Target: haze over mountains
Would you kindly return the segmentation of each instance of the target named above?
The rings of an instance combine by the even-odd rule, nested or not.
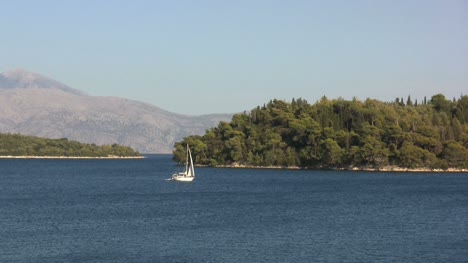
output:
[[[0,73],[0,133],[16,133],[51,138],[65,138],[87,143],[94,143],[99,145],[116,143],[129,146],[143,153],[170,153],[175,142],[189,135],[202,134],[209,128],[215,126],[221,121],[230,121],[232,114],[216,114],[196,116],[191,116],[172,113],[149,104],[122,98],[90,96],[78,90],[69,87],[57,81],[20,69]]]

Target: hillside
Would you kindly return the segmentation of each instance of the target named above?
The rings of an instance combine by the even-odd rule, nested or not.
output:
[[[128,147],[122,146],[116,144],[110,145],[97,146],[93,144],[86,144],[68,140],[64,138],[60,139],[48,139],[31,136],[27,136],[16,134],[0,134],[0,156],[37,156],[42,157],[46,156],[79,157],[136,157],[141,155]]]
[[[110,145],[115,143],[131,147],[143,153],[168,153],[172,151],[174,143],[184,137],[193,134],[203,134],[208,128],[213,127],[220,121],[228,121],[232,115],[228,114],[217,114],[197,116],[182,115],[169,112],[149,104],[122,98],[89,96],[80,91],[40,75],[22,70],[14,70],[0,74],[0,133],[15,133],[50,138],[62,138],[100,145]]]
[[[302,99],[294,100],[290,103],[278,100],[274,100],[247,113],[234,115],[230,123],[223,122],[208,131],[202,136],[191,136],[176,144],[174,159],[179,160],[184,159],[184,145],[188,143],[191,147],[196,163],[202,165],[268,166],[314,168],[369,168],[378,169],[390,166],[416,169],[417,168],[441,169],[454,168],[468,168],[468,96],[463,96],[456,100],[447,100],[441,93],[419,103],[408,98],[405,103],[403,99],[388,103],[370,99],[363,101],[355,100],[349,101],[341,99],[329,100],[325,97],[313,105]]]

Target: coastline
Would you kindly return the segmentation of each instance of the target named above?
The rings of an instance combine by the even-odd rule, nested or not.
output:
[[[375,172],[401,172],[424,173],[430,172],[437,173],[468,173],[468,169],[456,168],[439,169],[423,168],[408,168],[396,166],[385,166],[380,168],[364,167],[359,167],[337,168],[339,167],[331,168],[316,168],[306,167],[302,168],[297,166],[286,167],[282,166],[255,166],[236,164],[230,165],[217,165],[212,168],[228,168],[251,169],[273,169],[296,170],[317,170],[348,171],[352,171]],[[209,166],[199,166],[202,167],[211,167]]]
[[[386,166],[381,168],[353,167],[349,169],[339,168],[333,169],[336,170],[361,171],[378,172],[407,172],[418,173],[422,172],[427,173],[427,172],[442,173],[464,173],[468,172],[468,169],[456,168],[451,168],[443,169],[437,168],[439,169],[423,168],[407,168],[395,166]]]
[[[143,156],[116,156],[96,157],[76,156],[0,156],[0,159],[141,159],[146,158]]]

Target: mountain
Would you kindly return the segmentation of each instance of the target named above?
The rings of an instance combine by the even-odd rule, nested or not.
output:
[[[149,104],[123,98],[90,96],[59,82],[25,70],[17,69],[0,74],[0,133],[17,133],[49,138],[62,138],[100,145],[117,143],[122,145],[129,146],[143,153],[168,153],[172,151],[174,143],[184,137],[191,135],[203,134],[209,128],[215,126],[221,121],[230,121],[232,114],[215,114],[195,116],[183,115],[169,112]]]
[[[37,88],[50,89],[61,90],[65,92],[70,93],[77,95],[85,95],[84,93],[78,90],[69,87],[57,81],[47,78],[35,73],[30,72],[20,69],[16,69],[6,72],[0,74],[0,90],[5,89],[22,89]]]

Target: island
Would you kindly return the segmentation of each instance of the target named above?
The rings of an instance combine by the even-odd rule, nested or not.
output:
[[[0,158],[43,158],[66,159],[86,159],[90,158],[97,159],[124,159],[143,158],[141,154],[129,147],[116,144],[100,146],[93,144],[82,143],[65,138],[57,139],[51,139],[32,136],[27,136],[18,134],[0,133]]]
[[[190,144],[195,164],[217,167],[236,167],[320,169],[375,170],[408,171],[468,171],[468,96],[464,95],[457,99],[450,100],[440,93],[428,99],[425,97],[419,101],[410,99],[396,98],[395,101],[385,102],[369,98],[363,101],[357,99],[347,100],[341,98],[330,100],[325,96],[312,105],[303,99],[294,99],[290,102],[275,99],[250,111],[234,115],[230,122],[220,122],[218,126],[209,130],[202,136],[195,135],[187,137],[175,144],[173,159],[179,162],[184,159],[185,144]]]

